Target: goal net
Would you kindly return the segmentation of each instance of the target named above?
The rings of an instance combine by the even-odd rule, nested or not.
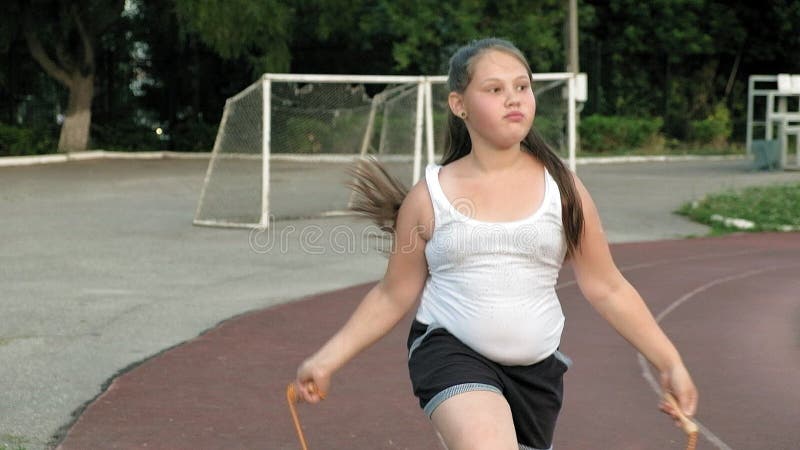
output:
[[[345,214],[350,200],[350,192],[346,185],[351,179],[348,170],[358,158],[370,155],[383,163],[391,173],[409,187],[421,176],[423,164],[432,162],[443,152],[445,127],[448,114],[446,77],[267,74],[226,102],[194,219],[196,225],[239,227],[264,227],[276,220],[311,218]],[[533,80],[537,99],[537,112],[534,125],[548,142],[566,158],[569,153],[569,130],[574,127],[574,121],[570,122],[569,91],[571,74],[537,74]]]

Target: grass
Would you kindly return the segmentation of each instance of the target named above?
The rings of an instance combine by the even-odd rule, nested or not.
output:
[[[0,437],[0,450],[26,450],[25,443],[29,441],[23,437],[17,436],[9,434],[2,434]]]
[[[713,235],[725,234],[733,232],[792,231],[800,230],[800,183],[758,187],[754,187],[708,195],[701,200],[683,205],[677,212],[697,222],[711,226]]]

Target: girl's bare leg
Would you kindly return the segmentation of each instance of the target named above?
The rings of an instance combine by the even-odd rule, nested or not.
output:
[[[519,450],[516,434],[509,405],[503,396],[497,393],[488,391],[472,391],[453,396],[437,407],[432,416],[433,425],[446,445],[448,450],[481,450],[485,449],[510,450]]]

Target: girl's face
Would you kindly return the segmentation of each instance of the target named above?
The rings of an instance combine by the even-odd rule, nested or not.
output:
[[[458,116],[463,111],[467,113],[466,123],[473,145],[485,145],[497,149],[517,148],[528,133],[532,125],[535,113],[535,100],[531,87],[531,79],[525,66],[514,56],[503,51],[489,50],[477,57],[473,64],[472,78],[464,93],[451,95],[451,107]]]

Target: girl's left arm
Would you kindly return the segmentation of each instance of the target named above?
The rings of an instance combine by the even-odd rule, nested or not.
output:
[[[696,412],[698,394],[695,386],[677,350],[659,326],[638,292],[623,276],[613,261],[596,206],[588,192],[577,176],[573,176],[581,200],[584,217],[584,232],[581,239],[580,249],[574,256],[572,262],[578,284],[583,294],[600,315],[623,337],[627,340],[659,370],[661,378],[662,388],[674,394],[684,413],[691,416]],[[662,402],[661,409],[665,412],[674,416],[670,407]]]

